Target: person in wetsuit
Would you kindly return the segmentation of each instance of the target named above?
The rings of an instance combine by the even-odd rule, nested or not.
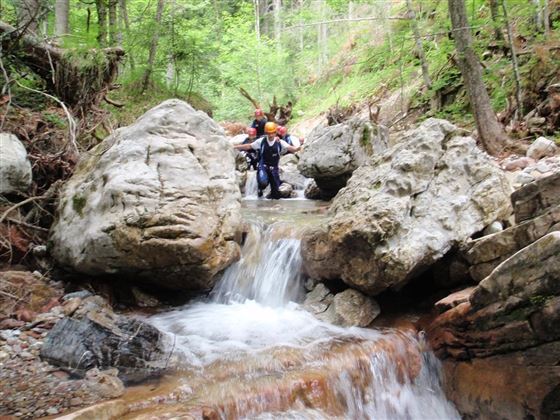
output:
[[[262,137],[250,144],[243,144],[235,145],[234,148],[240,150],[247,150],[251,149],[259,151],[259,160],[257,173],[258,191],[259,198],[261,197],[265,188],[270,184],[271,190],[270,199],[277,199],[281,198],[279,190],[281,183],[279,175],[279,166],[280,156],[288,152],[296,153],[301,148],[292,146],[277,137],[277,125],[272,122],[267,122],[265,126],[265,136]]]
[[[257,170],[258,163],[259,159],[258,155],[258,151],[252,149],[242,152],[245,156],[249,169]],[[251,144],[256,140],[257,136],[257,130],[252,127],[247,127],[247,136],[241,144]]]
[[[298,147],[302,144],[301,143],[299,138],[288,133],[287,128],[283,126],[279,126],[277,129],[277,133],[279,138],[287,143],[292,146]]]
[[[257,137],[261,137],[261,136],[265,135],[264,128],[267,122],[267,119],[261,109],[256,109],[254,113],[255,117],[255,118],[251,126],[251,127],[256,129],[257,131]]]

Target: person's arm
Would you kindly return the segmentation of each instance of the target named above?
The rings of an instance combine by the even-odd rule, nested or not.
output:
[[[282,149],[292,153],[295,153],[301,149],[301,146],[297,147],[289,145],[286,141],[282,140],[280,140],[280,143],[282,147]]]
[[[232,146],[237,150],[244,150],[246,151],[251,150],[252,146],[252,144],[250,143],[248,144],[239,144]]]

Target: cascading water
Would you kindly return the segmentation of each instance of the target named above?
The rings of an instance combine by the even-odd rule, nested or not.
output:
[[[140,410],[133,418],[156,418],[182,415],[214,419],[254,418],[259,419],[453,419],[460,418],[452,405],[446,401],[440,386],[437,359],[426,349],[422,338],[394,330],[381,330],[337,327],[318,320],[298,305],[303,293],[298,231],[282,222],[266,227],[260,223],[253,223],[244,244],[241,260],[228,269],[212,293],[209,301],[195,303],[178,310],[152,317],[150,321],[160,329],[172,335],[174,353],[180,356],[180,372],[171,403],[151,409],[143,417]]]

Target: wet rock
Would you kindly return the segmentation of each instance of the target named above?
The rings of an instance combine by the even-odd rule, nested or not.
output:
[[[52,254],[59,264],[73,270],[91,275],[117,274],[171,289],[207,289],[213,286],[217,274],[239,257],[238,233],[241,225],[239,197],[240,191],[236,182],[234,153],[221,128],[204,113],[179,100],[168,100],[144,114],[131,126],[120,129],[82,158],[72,177],[63,188],[55,222],[51,230]]]
[[[549,156],[553,156],[558,150],[558,149],[554,142],[543,137],[539,137],[534,141],[528,149],[526,155],[530,158],[537,160]]]
[[[104,398],[117,398],[123,395],[124,391],[124,386],[122,382],[118,377],[119,370],[115,369],[110,369],[103,371],[95,368],[86,372],[85,378],[87,381],[87,386],[90,391],[91,392]]]
[[[282,156],[280,160],[280,177],[283,183],[287,183],[291,185],[294,190],[303,190],[305,187],[309,179],[302,175],[298,168],[298,163],[299,159],[296,154],[289,153]]]
[[[136,287],[133,287],[131,290],[137,306],[142,307],[156,307],[161,304],[158,299],[143,291]]]
[[[345,185],[355,169],[367,162],[372,155],[383,152],[387,147],[387,135],[381,127],[372,125],[369,120],[356,117],[334,126],[318,126],[310,135],[306,142],[298,164],[299,171],[306,177],[314,179],[325,198],[331,198]]]
[[[301,243],[305,270],[309,276],[319,279],[341,279],[352,287],[371,295],[377,294],[389,288],[399,289],[444,256],[453,246],[467,239],[496,220],[506,220],[512,210],[509,201],[510,186],[502,172],[477,146],[473,138],[460,136],[456,127],[445,120],[429,119],[416,129],[408,133],[402,141],[368,165],[357,168],[348,184],[333,201],[330,211],[331,217],[328,224],[305,234]]]
[[[442,313],[459,305],[463,303],[468,302],[470,295],[474,289],[474,286],[472,286],[459,291],[455,292],[440,300],[433,305],[438,313]]]
[[[515,181],[516,184],[525,185],[534,181],[535,180],[534,176],[528,173],[522,172],[521,172],[516,176]]]
[[[0,133],[0,194],[16,192],[23,192],[27,190],[31,184],[32,178],[31,164],[28,159],[26,149],[19,139],[14,135],[10,133]]]
[[[103,419],[112,419],[121,418],[130,411],[124,400],[114,400],[100,403],[58,418],[60,420],[80,420]]]
[[[515,221],[518,223],[540,215],[547,211],[551,207],[560,204],[560,172],[539,179],[515,191],[511,196],[515,217]]]
[[[502,223],[498,221],[494,221],[483,230],[483,235],[485,236],[489,235],[503,231],[503,225]]]
[[[70,293],[69,293],[63,296],[62,301],[67,301],[76,298],[84,299],[93,295],[90,291],[85,290],[82,290]]]
[[[280,196],[283,198],[291,198],[293,194],[293,186],[285,182],[280,185],[279,190]]]
[[[116,315],[104,300],[97,295],[84,299],[82,306],[75,311],[72,317],[66,317],[58,322],[48,334],[41,350],[41,357],[50,363],[81,377],[89,370],[95,368],[106,369],[115,367],[119,369],[119,377],[126,382],[134,382],[161,374],[165,367],[167,356],[164,336],[154,327],[145,322]]]
[[[318,283],[314,289],[307,295],[303,305],[305,309],[312,313],[319,319],[332,324],[347,327],[355,326],[364,327],[370,324],[380,314],[380,309],[376,301],[354,289],[348,289],[335,295],[322,283]]]
[[[323,199],[322,198],[322,194],[320,189],[317,185],[314,179],[306,186],[304,193],[304,197],[308,199],[315,200]]]
[[[335,295],[332,303],[321,318],[333,324],[345,327],[349,327],[353,326],[364,327],[368,326],[380,313],[380,308],[376,301],[370,297],[366,296],[358,291],[353,289],[348,289]]]

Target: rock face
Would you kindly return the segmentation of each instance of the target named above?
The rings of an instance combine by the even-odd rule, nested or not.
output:
[[[119,378],[126,382],[135,382],[161,374],[165,368],[168,357],[164,336],[154,327],[141,321],[116,315],[100,296],[92,296],[83,300],[81,305],[72,315],[59,321],[49,333],[41,350],[41,357],[47,361],[81,377],[88,371],[95,368],[102,369],[115,368],[119,370]]]
[[[468,302],[462,303],[442,314],[434,321],[429,331],[430,342],[439,357],[446,359],[447,383],[449,394],[461,412],[468,418],[478,412],[486,414],[481,418],[502,418],[515,419],[536,418],[549,419],[556,418],[560,405],[560,317],[560,232],[552,232],[513,255],[502,263],[471,292]]]
[[[305,177],[313,178],[322,192],[325,199],[332,198],[345,185],[354,170],[368,161],[371,155],[380,153],[387,148],[387,137],[385,132],[379,127],[372,125],[367,119],[354,118],[333,126],[320,126],[313,130],[306,142],[298,166],[299,170]]]
[[[80,162],[73,176],[66,184],[62,193],[56,221],[51,232],[51,252],[59,264],[80,272],[95,275],[117,274],[156,284],[160,287],[179,289],[208,289],[214,284],[215,275],[239,257],[239,247],[236,241],[240,225],[240,192],[236,183],[234,154],[221,128],[205,114],[178,100],[169,100],[147,112],[132,125],[118,130],[105,140]]]
[[[358,291],[353,289],[348,289],[335,295],[332,294],[324,284],[320,283],[307,295],[303,307],[312,313],[319,319],[335,325],[346,327],[356,326],[361,327],[367,327],[380,313],[380,308],[376,301],[370,297],[364,295]]]
[[[494,165],[486,154],[477,148],[474,139],[459,135],[455,126],[444,120],[429,119],[416,129],[408,133],[402,141],[366,166],[357,169],[345,188],[335,198],[331,207],[331,218],[326,227],[307,233],[301,242],[305,269],[311,277],[319,279],[341,279],[351,286],[368,294],[375,295],[389,288],[398,289],[442,257],[455,245],[465,240],[494,221],[505,219],[510,212],[509,194],[511,189],[500,169]]]
[[[519,189],[514,192],[511,197],[515,216],[515,221],[519,223],[544,213],[550,207],[556,205],[560,205],[560,172],[530,183]]]
[[[0,194],[26,191],[30,186],[32,179],[31,165],[28,159],[26,149],[19,139],[15,135],[8,133],[0,133]]]

